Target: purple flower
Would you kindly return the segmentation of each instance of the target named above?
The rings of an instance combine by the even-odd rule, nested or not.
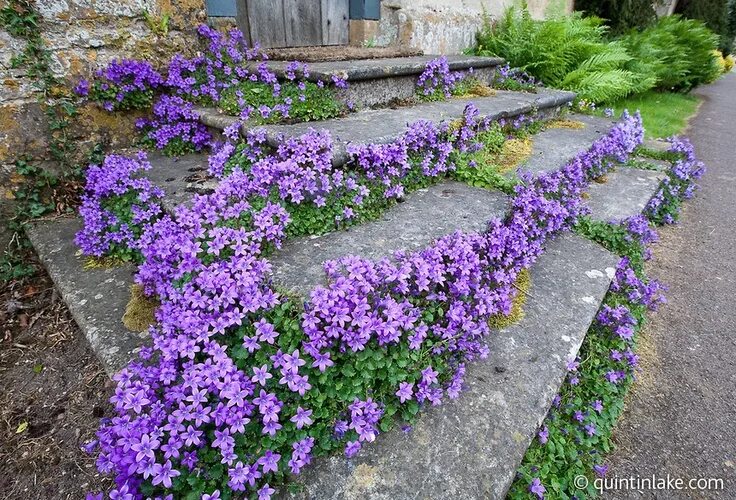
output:
[[[608,465],[602,464],[604,465],[600,465],[596,464],[593,468],[596,474],[600,477],[605,477],[606,474],[608,470]]]
[[[157,463],[153,465],[153,471],[154,475],[152,483],[154,485],[162,484],[165,488],[172,488],[172,479],[182,474],[177,470],[172,468],[172,463],[168,460],[162,465]]]
[[[400,402],[403,403],[408,400],[412,398],[413,394],[413,388],[414,384],[405,382],[400,382],[400,386],[398,391],[396,391],[396,396],[400,398]]]
[[[310,426],[313,422],[310,417],[312,414],[312,410],[305,410],[300,407],[298,407],[294,416],[289,421],[296,423],[296,428],[300,429],[305,426]]]
[[[548,440],[549,436],[549,431],[546,425],[543,427],[538,432],[538,437],[540,444],[546,444]]]
[[[528,490],[540,500],[544,499],[544,494],[546,490],[539,478],[534,478],[531,483]]]
[[[362,446],[360,442],[358,441],[351,441],[346,444],[345,451],[345,453],[346,457],[351,458],[357,454],[360,450]]]

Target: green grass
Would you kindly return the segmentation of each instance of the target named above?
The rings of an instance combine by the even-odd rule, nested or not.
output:
[[[638,109],[641,113],[646,134],[648,138],[663,138],[682,133],[686,127],[689,119],[695,114],[701,100],[693,95],[678,93],[649,91],[614,102],[606,106],[600,106],[600,108],[609,107],[613,108],[618,116],[625,108],[632,112]]]

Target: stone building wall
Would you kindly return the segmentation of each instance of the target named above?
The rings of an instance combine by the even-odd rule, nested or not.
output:
[[[25,68],[13,68],[13,58],[24,51],[25,41],[12,36],[0,25],[0,216],[4,221],[12,210],[13,193],[19,178],[13,174],[15,161],[24,156],[40,163],[49,159],[50,129],[43,102],[50,102],[68,92],[77,81],[115,58],[133,57],[164,61],[175,51],[191,52],[193,43],[193,29],[206,18],[204,0],[35,0],[35,7],[40,16],[39,30],[51,56],[51,68],[64,84],[46,96],[40,96],[33,78],[26,74]],[[128,146],[134,136],[135,113],[108,114],[93,105],[80,106],[69,130],[80,158],[85,157],[95,143],[115,147]],[[169,15],[168,30],[164,34],[162,18]],[[8,0],[0,0],[0,8],[8,5]],[[52,169],[52,163],[41,163]]]
[[[482,27],[485,14],[495,19],[501,16],[508,7],[519,4],[519,0],[381,0],[381,19],[375,25],[373,31],[367,30],[368,38],[373,38],[378,45],[402,45],[421,49],[428,54],[458,54],[474,44],[476,32]],[[552,14],[564,14],[572,11],[573,0],[528,0],[528,8],[533,16],[540,19]]]

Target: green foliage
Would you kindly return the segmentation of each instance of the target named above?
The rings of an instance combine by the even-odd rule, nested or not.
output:
[[[648,91],[644,93],[633,95],[623,99],[609,103],[606,106],[614,110],[616,115],[626,110],[638,110],[641,114],[647,138],[666,138],[683,132],[687,125],[689,119],[696,113],[701,99],[694,95],[681,93]],[[599,108],[595,113],[603,115],[603,111]]]
[[[297,83],[291,82],[281,83],[279,95],[275,97],[272,86],[259,82],[246,81],[224,91],[219,105],[221,110],[232,115],[238,115],[244,107],[250,106],[255,110],[252,119],[257,123],[279,123],[284,121],[284,117],[279,113],[274,111],[268,117],[264,117],[259,114],[259,107],[264,105],[272,108],[287,101],[292,103],[289,113],[288,119],[296,122],[315,121],[323,120],[340,116],[345,113],[345,107],[337,98],[334,91],[326,85],[320,86],[312,82],[304,82],[305,87],[302,91]],[[302,100],[298,99],[301,94],[306,97]]]
[[[579,13],[564,17],[541,21],[533,20],[526,9],[510,8],[496,25],[487,23],[477,37],[476,54],[502,56],[513,66],[531,74],[549,86],[577,92],[581,99],[594,102],[612,102],[655,88],[686,92],[699,85],[713,81],[720,75],[718,61],[713,52],[719,39],[700,22],[675,16],[664,17],[641,32],[632,31],[615,41],[609,41],[607,29],[598,17],[584,17]]]
[[[656,16],[652,0],[575,0],[575,10],[584,11],[585,15],[591,15],[604,19],[612,34],[616,35],[624,33],[633,28],[644,28],[654,21]]]
[[[143,17],[147,25],[152,32],[160,36],[164,36],[168,35],[171,16],[168,14],[164,14],[161,16],[157,16],[152,14],[145,9],[143,12]]]
[[[81,167],[74,159],[79,147],[67,132],[77,113],[75,103],[70,99],[59,95],[57,87],[60,83],[51,69],[51,55],[41,35],[40,17],[34,6],[34,2],[27,0],[9,0],[0,11],[0,24],[13,36],[21,39],[26,43],[23,51],[12,58],[13,67],[25,69],[27,76],[33,80],[38,92],[38,99],[45,114],[50,139],[49,150],[51,157],[58,165],[53,171],[22,156],[15,161],[15,172],[21,180],[14,192],[16,202],[14,216],[7,225],[14,233],[9,246],[0,260],[0,281],[18,279],[33,274],[36,270],[29,257],[31,246],[23,231],[23,223],[30,219],[53,213],[64,213],[72,209],[78,198],[80,186]],[[99,149],[96,145],[92,153],[99,156]]]
[[[660,89],[686,92],[699,85],[713,81],[720,76],[721,71],[714,51],[718,43],[718,39],[702,22],[675,16],[668,16],[660,19],[653,25],[641,32],[631,32],[620,40],[633,58],[628,67],[637,72],[645,72],[651,74],[656,80],[655,86]]]
[[[679,0],[675,10],[675,14],[681,14],[687,18],[700,20],[718,36],[718,47],[725,55],[731,52],[733,41],[733,33],[729,28],[729,11],[728,0]]]
[[[625,224],[613,224],[594,220],[587,216],[584,216],[579,218],[574,228],[575,231],[582,236],[598,243],[610,251],[620,256],[629,258],[632,265],[635,269],[642,269],[645,259],[645,247],[636,240],[630,237]]]
[[[541,21],[533,20],[526,9],[510,8],[496,25],[487,23],[478,35],[476,52],[481,55],[493,55],[503,57],[513,66],[529,73],[539,79],[548,86],[576,91],[581,98],[598,102],[620,99],[630,94],[644,91],[652,87],[655,81],[651,74],[634,72],[626,67],[632,58],[620,43],[609,43],[606,39],[607,29],[599,18],[583,17],[579,12],[568,16]]]
[[[6,6],[0,9],[0,24],[13,36],[23,39],[26,43],[23,51],[12,58],[11,63],[13,68],[25,68],[28,77],[34,80],[34,85],[45,94],[54,85],[58,84],[58,80],[50,69],[51,58],[41,34],[39,26],[39,16],[34,7],[34,3],[29,0],[9,0]]]

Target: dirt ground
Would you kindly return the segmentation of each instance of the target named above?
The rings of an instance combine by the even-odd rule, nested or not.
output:
[[[83,452],[79,447],[94,437],[100,417],[112,415],[108,400],[112,392],[112,384],[88,346],[65,307],[56,295],[51,281],[44,272],[35,277],[0,286],[0,499],[81,499],[89,491],[99,491],[110,484],[108,479],[98,475],[94,464],[95,458]]]

